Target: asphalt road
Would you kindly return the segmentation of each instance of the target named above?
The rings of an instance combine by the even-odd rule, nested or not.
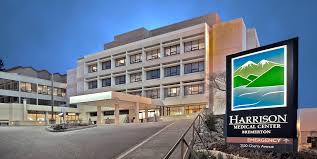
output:
[[[168,122],[159,122],[157,123],[132,124],[112,125],[98,126],[98,127],[68,132],[62,132],[56,133],[52,132],[48,132],[42,127],[0,127],[0,158],[3,159],[106,159],[115,157],[137,144],[141,142],[170,123]]]

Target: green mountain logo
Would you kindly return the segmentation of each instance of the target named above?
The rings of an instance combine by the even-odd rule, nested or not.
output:
[[[257,64],[251,61],[249,61],[244,64],[237,69],[234,73],[234,88],[242,86],[251,87],[259,87],[272,86],[283,85],[284,83],[284,68],[283,64],[281,64],[265,60],[262,60]]]

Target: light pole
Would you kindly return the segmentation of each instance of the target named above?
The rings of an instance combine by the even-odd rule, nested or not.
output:
[[[51,75],[51,124],[53,124],[54,118],[54,94],[53,96],[54,90],[54,76],[52,72]]]

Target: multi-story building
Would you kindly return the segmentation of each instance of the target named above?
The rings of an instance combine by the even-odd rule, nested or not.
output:
[[[138,29],[115,36],[113,41],[105,44],[103,51],[88,55],[78,59],[76,68],[67,72],[68,84],[67,91],[69,96],[91,95],[89,97],[102,92],[114,91],[151,98],[156,107],[159,108],[161,115],[184,115],[199,112],[202,108],[207,107],[211,109],[216,113],[224,113],[225,107],[225,93],[212,88],[211,80],[211,76],[225,71],[225,56],[231,54],[260,46],[255,29],[247,29],[241,18],[225,22],[222,22],[217,14],[213,13],[163,27],[151,30],[143,28]],[[81,110],[81,114],[84,119],[96,117],[95,108],[90,107]],[[80,107],[85,107],[85,103],[78,103]]]
[[[48,120],[52,117],[51,109],[52,103],[54,104],[53,111],[53,118],[59,122],[61,118],[58,114],[65,113],[64,119],[73,120],[78,120],[78,112],[76,108],[72,108],[67,104],[66,91],[66,75],[57,74],[53,74],[53,80],[51,80],[51,75],[48,71],[44,70],[39,71],[34,69],[31,67],[15,67],[0,73],[0,123],[8,123],[11,125],[24,125],[28,124],[32,125],[47,124]]]

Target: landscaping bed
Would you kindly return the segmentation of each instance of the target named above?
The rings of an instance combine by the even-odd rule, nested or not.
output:
[[[52,125],[46,128],[47,131],[54,132],[60,132],[71,131],[83,129],[88,128],[96,127],[97,125],[81,124],[56,124]]]

